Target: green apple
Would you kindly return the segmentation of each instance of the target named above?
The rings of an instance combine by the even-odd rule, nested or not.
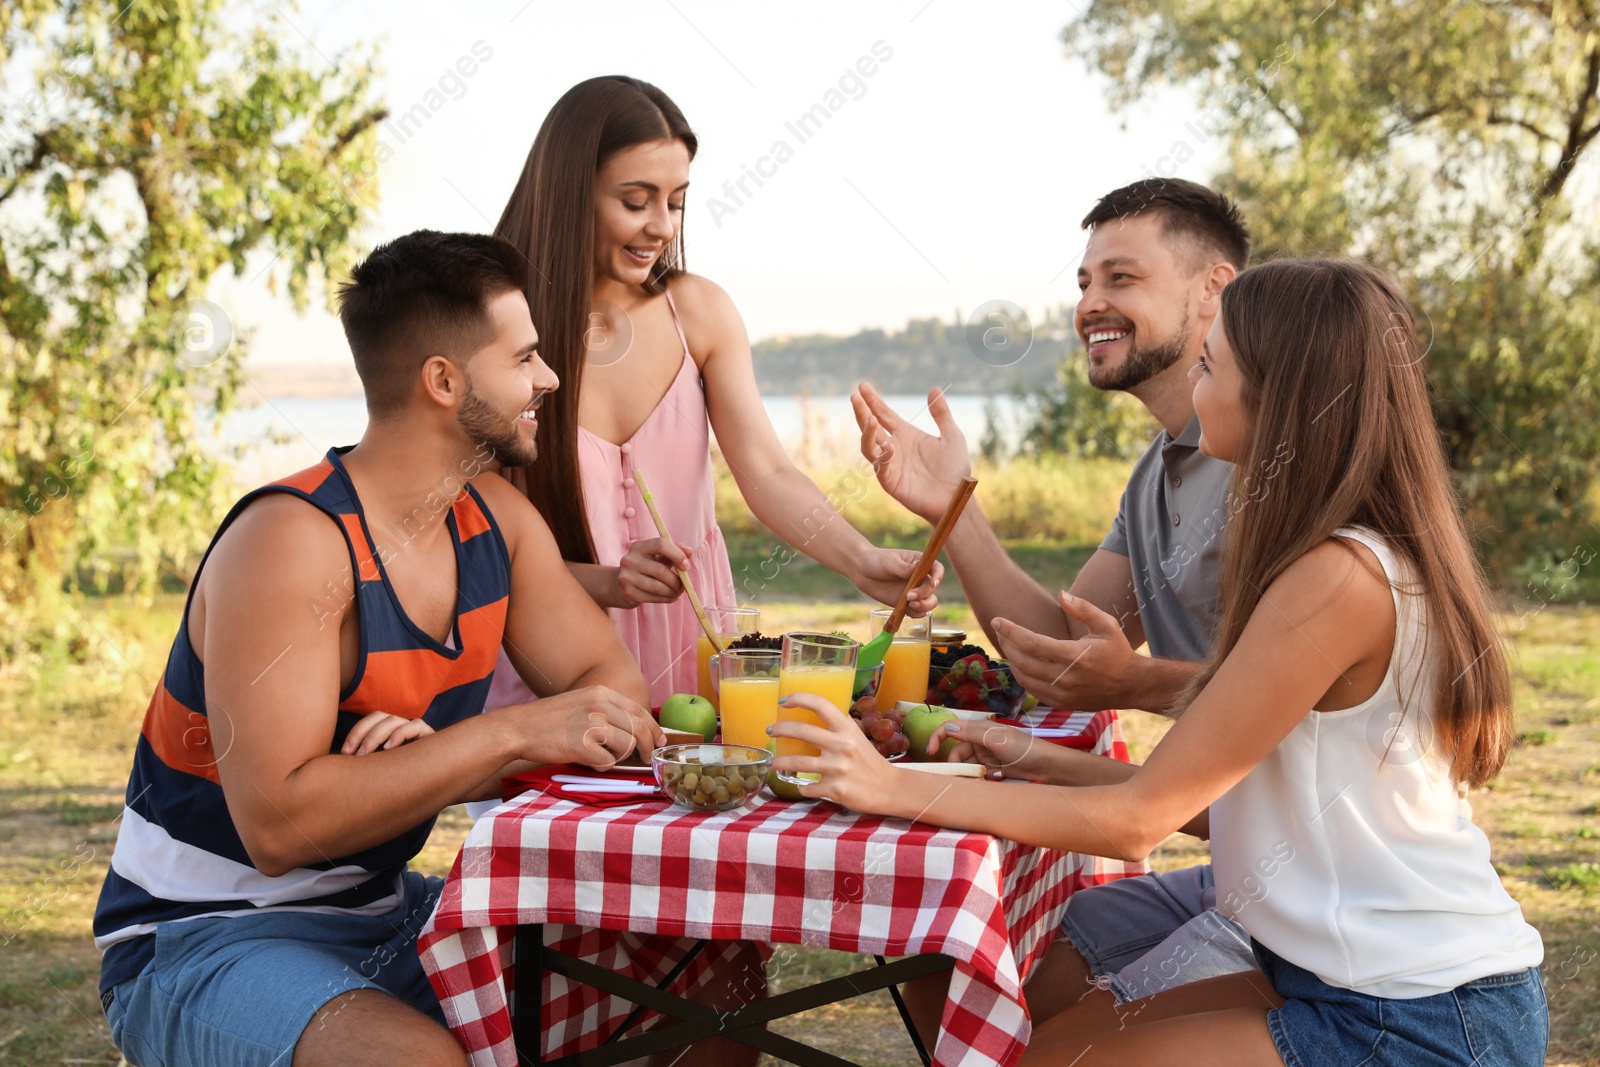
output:
[[[663,729],[674,730],[698,734],[707,742],[711,742],[717,731],[717,713],[708,700],[698,695],[681,693],[669,696],[663,703],[659,721]]]
[[[801,794],[797,784],[779,778],[779,772],[769,769],[766,778],[766,785],[777,798],[793,801],[801,801],[809,799]]]
[[[936,755],[930,757],[927,753],[928,743],[936,729],[943,723],[958,720],[959,716],[949,709],[924,706],[906,711],[901,729],[910,744],[909,753],[913,761],[945,761],[959,742],[956,738],[947,738],[941,745]]]

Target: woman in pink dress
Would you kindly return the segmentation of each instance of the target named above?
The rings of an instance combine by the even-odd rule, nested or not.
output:
[[[842,574],[875,601],[896,602],[918,553],[876,548],[846,522],[820,489],[790,461],[764,411],[742,320],[727,294],[710,280],[683,271],[682,215],[697,140],[677,107],[657,87],[612,75],[582,82],[562,96],[542,126],[495,232],[520,248],[528,262],[527,295],[543,358],[558,374],[562,386],[543,401],[549,435],[535,464],[508,473],[544,515],[573,573],[612,618],[644,671],[653,703],[696,688],[695,638],[700,629],[674,568],[684,562],[703,603],[730,605],[760,588],[736,590],[724,542],[715,520],[710,445],[712,429],[744,499],[756,517],[792,547]],[[504,661],[490,696],[490,707],[527,700],[530,692]],[[631,471],[642,471],[679,551],[660,538]],[[910,598],[913,615],[933,610],[941,567]]]

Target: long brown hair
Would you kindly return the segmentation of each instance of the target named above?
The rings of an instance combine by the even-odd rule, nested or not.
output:
[[[494,233],[519,248],[527,262],[525,294],[540,338],[540,355],[560,378],[560,388],[544,400],[550,442],[533,465],[508,472],[546,519],[566,561],[593,563],[596,557],[586,518],[579,467],[578,415],[593,278],[595,174],[619,150],[662,139],[683,141],[693,160],[698,141],[677,106],[657,87],[626,76],[603,76],[579,83],[562,96],[546,116]],[[644,288],[652,294],[663,291],[684,266],[682,226],[658,259]]]
[[[1489,591],[1468,538],[1432,414],[1411,307],[1397,284],[1375,268],[1351,261],[1315,258],[1275,260],[1246,270],[1222,291],[1220,315],[1243,380],[1240,397],[1251,430],[1235,468],[1221,568],[1222,619],[1212,656],[1186,697],[1194,698],[1233,649],[1266,588],[1295,561],[1348,524],[1371,528],[1410,566],[1411,579],[1426,608],[1427,656],[1434,671],[1431,691],[1432,731],[1457,780],[1480,786],[1498,774],[1512,741],[1509,670],[1493,622]]]

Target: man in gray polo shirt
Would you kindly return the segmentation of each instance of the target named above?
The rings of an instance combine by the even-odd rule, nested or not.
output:
[[[1074,322],[1086,351],[1090,384],[1138,397],[1163,429],[1135,466],[1112,528],[1067,592],[1052,596],[1010,559],[977,505],[969,506],[946,544],[950,559],[979,621],[1029,692],[1051,707],[1169,710],[1209,654],[1220,609],[1218,565],[1232,466],[1201,454],[1188,377],[1219,308],[1220,291],[1248,262],[1250,236],[1233,203],[1203,186],[1175,179],[1147,179],[1105,195],[1082,222],[1091,235],[1077,276],[1081,293]],[[1028,984],[1029,1008],[1036,1022],[1073,1005],[1097,986],[1121,1003],[1185,984],[1254,969],[1247,937],[1217,913],[1210,866],[1097,886],[1071,897],[1059,940]],[[968,448],[941,394],[930,394],[929,408],[940,433],[926,434],[895,413],[869,385],[851,397],[862,435],[862,450],[888,494],[931,523],[937,521],[960,478],[971,472]],[[1071,784],[1092,784],[1124,778],[1128,765],[1077,753]],[[907,988],[920,1030],[937,1024],[937,991]]]
[[[1200,427],[1193,416],[1175,439],[1164,430],[1137,462],[1113,524],[1100,549],[1127,558],[1135,582],[1140,624],[1152,656],[1169,660],[1202,661],[1209,653],[1220,608],[1218,580],[1219,551],[1231,465],[1199,452]]]

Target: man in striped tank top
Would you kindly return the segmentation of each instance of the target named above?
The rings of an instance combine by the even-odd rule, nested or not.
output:
[[[647,686],[607,617],[569,573],[540,514],[503,479],[477,475],[534,461],[538,403],[559,382],[537,354],[538,338],[521,288],[525,264],[510,244],[486,236],[421,231],[379,247],[340,290],[341,316],[366,396],[370,423],[358,446],[333,450],[315,467],[246,495],[224,519],[194,581],[176,639],[139,736],[117,843],[95,917],[96,944],[103,950],[102,996],[115,1042],[133,1065],[192,1065],[463,1064],[417,959],[414,937],[436,904],[439,882],[406,870],[442,808],[497,795],[500,778],[530,763],[572,761],[602,767],[664,739],[643,705]],[[418,741],[361,756],[340,752],[353,726],[377,712],[427,725]],[[480,715],[500,648],[541,700]]]

